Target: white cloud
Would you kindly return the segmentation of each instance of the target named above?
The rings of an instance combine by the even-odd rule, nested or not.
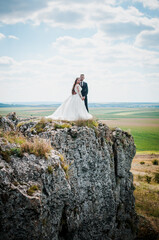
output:
[[[1,58],[0,56],[0,65],[10,65],[14,63],[15,63],[14,59],[10,57],[6,56],[2,56]]]
[[[155,101],[159,100],[157,90],[159,86],[158,78],[159,60],[158,44],[159,32],[159,18],[151,16],[148,16],[132,5],[126,8],[119,6],[122,1],[112,0],[64,0],[44,1],[40,0],[38,5],[36,0],[32,0],[33,8],[31,4],[31,0],[26,1],[23,5],[20,0],[14,0],[11,2],[4,1],[5,9],[0,17],[0,21],[4,24],[12,24],[20,22],[30,24],[39,25],[39,30],[43,32],[43,26],[50,26],[55,27],[55,30],[60,29],[58,36],[51,44],[52,39],[50,39],[50,52],[53,57],[49,58],[46,52],[45,59],[42,55],[41,49],[37,46],[35,53],[40,55],[39,60],[32,59],[24,60],[31,53],[27,50],[33,49],[30,45],[26,47],[27,54],[24,48],[23,61],[18,61],[15,53],[15,59],[8,56],[0,57],[0,77],[1,87],[0,91],[1,101],[40,101],[62,101],[66,99],[70,93],[74,79],[81,73],[85,73],[89,88],[89,101],[100,101],[104,102],[111,101]],[[88,37],[84,37],[83,32],[87,33],[87,29],[97,33]],[[15,30],[14,35],[9,35],[8,38],[17,39]],[[154,9],[156,1],[152,0]],[[15,1],[20,3],[14,7]],[[62,33],[61,28],[67,30]],[[48,32],[53,30],[48,27]],[[75,29],[78,32],[76,37]],[[26,32],[29,34],[28,27]],[[44,39],[43,45],[46,44]],[[68,34],[64,36],[64,32]],[[0,39],[4,36],[0,35]]]
[[[5,38],[5,35],[1,33],[0,34],[0,40]]]
[[[89,1],[77,1],[69,0],[67,1],[47,1],[43,5],[41,0],[38,7],[31,8],[29,2],[24,4],[24,6],[20,3],[18,9],[16,3],[15,11],[11,11],[7,10],[1,14],[0,21],[6,24],[14,24],[20,22],[26,23],[28,22],[37,25],[44,23],[50,26],[54,27],[69,28],[69,29],[73,28],[78,29],[93,28],[102,29],[101,26],[106,25],[108,29],[111,23],[113,33],[113,27],[117,27],[117,24],[119,24],[119,28],[116,30],[120,30],[120,22],[124,27],[127,23],[128,28],[133,26],[133,29],[137,29],[136,31],[134,30],[135,33],[144,28],[147,29],[147,27],[154,27],[154,23],[136,8],[133,5],[125,9],[120,6],[118,6],[120,2],[118,1],[109,1],[103,0],[99,1],[95,0]],[[6,7],[10,8],[9,2]],[[33,1],[33,6],[35,5],[35,1]],[[25,5],[27,5],[25,9]],[[127,31],[127,29],[124,30]]]
[[[29,101],[29,99],[32,101],[63,101],[69,96],[74,79],[82,73],[85,73],[89,88],[89,101],[93,102],[122,101],[149,101],[158,101],[158,95],[155,89],[159,87],[157,79],[158,75],[157,73],[159,66],[159,53],[152,51],[137,48],[126,43],[122,43],[114,45],[108,40],[103,32],[99,32],[90,38],[83,38],[79,39],[68,36],[60,37],[52,44],[53,52],[57,53],[54,57],[40,60],[35,60],[15,61],[14,59],[7,57],[0,58],[2,65],[0,72],[1,90],[1,97],[0,101],[7,99],[14,101]],[[12,97],[4,96],[8,88],[13,90],[12,93]],[[153,83],[151,83],[151,93],[147,93],[150,88],[150,83],[153,78]],[[137,89],[137,85],[140,90],[139,92]],[[142,92],[141,89],[147,89]]]
[[[157,0],[133,0],[133,2],[138,2],[142,3],[144,7],[147,7],[151,9],[159,9],[159,1]]]
[[[19,38],[13,35],[9,35],[8,38],[11,39],[19,40]]]
[[[159,49],[159,30],[154,30],[156,31],[144,31],[139,34],[136,39],[135,44],[137,46],[147,48],[155,48]]]

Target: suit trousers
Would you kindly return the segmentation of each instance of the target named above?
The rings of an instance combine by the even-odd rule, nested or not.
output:
[[[88,102],[87,95],[86,95],[84,100],[87,111],[89,112],[88,107]]]

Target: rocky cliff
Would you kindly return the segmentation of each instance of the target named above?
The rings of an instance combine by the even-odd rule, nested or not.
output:
[[[1,130],[0,175],[0,239],[23,239],[34,240],[38,239],[55,240],[85,240],[133,240],[136,235],[136,227],[137,219],[134,207],[135,201],[133,195],[133,177],[130,171],[131,163],[136,151],[133,138],[132,136],[118,128],[111,130],[105,125],[100,122],[95,125],[81,126],[85,124],[48,122],[32,119],[26,121],[18,119],[14,113],[0,119]],[[5,137],[5,131],[9,131],[12,135],[20,133],[27,138],[31,139],[38,135],[38,138],[51,143],[52,149],[49,156],[46,158],[27,152],[27,148],[23,148],[23,153],[20,151],[21,141],[12,142],[9,137]],[[7,160],[5,152],[10,151],[9,157]]]

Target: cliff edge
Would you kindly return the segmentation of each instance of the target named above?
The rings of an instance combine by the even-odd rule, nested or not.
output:
[[[135,211],[135,200],[133,194],[134,189],[133,182],[133,177],[130,171],[132,159],[135,156],[136,150],[132,136],[118,128],[110,129],[104,124],[100,122],[96,123],[71,123],[55,122],[50,120],[22,119],[17,118],[16,113],[12,113],[5,117],[0,117],[0,124],[1,131],[0,140],[0,239],[19,239],[74,240],[133,240],[136,236],[136,231],[137,217]],[[43,154],[42,150],[47,152],[49,148],[49,155]],[[36,141],[32,140],[36,137]]]

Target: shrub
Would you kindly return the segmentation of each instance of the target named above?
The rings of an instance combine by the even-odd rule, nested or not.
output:
[[[159,173],[155,173],[154,177],[154,181],[157,183],[159,183]]]
[[[22,144],[21,147],[22,152],[27,152],[31,154],[35,154],[36,156],[45,157],[46,159],[48,158],[50,153],[52,149],[51,144],[46,141],[47,140],[42,139],[34,138],[32,142],[30,141],[29,140]]]
[[[159,163],[157,159],[153,159],[155,160],[152,160],[152,164],[154,165],[158,165]]]
[[[147,183],[150,183],[152,178],[151,176],[146,175],[145,178]]]
[[[140,164],[143,165],[146,163],[143,161],[141,161]]]
[[[53,172],[53,167],[52,166],[48,166],[48,168],[47,169],[49,174],[52,174]]]
[[[37,185],[33,185],[27,190],[27,194],[31,196],[33,195],[35,191],[39,190],[39,187]]]

